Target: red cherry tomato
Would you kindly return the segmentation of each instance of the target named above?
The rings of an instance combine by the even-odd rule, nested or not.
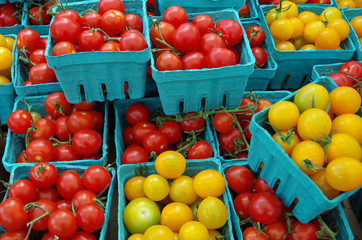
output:
[[[243,166],[233,166],[226,171],[225,176],[228,183],[228,185],[235,193],[239,194],[243,192],[251,192],[253,188],[254,184],[254,178],[252,172],[247,168]]]

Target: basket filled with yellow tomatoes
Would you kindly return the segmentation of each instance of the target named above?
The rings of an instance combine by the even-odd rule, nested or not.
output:
[[[2,102],[2,106],[0,109],[0,124],[6,124],[8,116],[12,113],[15,97],[15,93],[13,83],[11,79],[11,66],[13,61],[13,57],[12,52],[15,40],[16,35],[0,35],[0,101]]]
[[[350,36],[356,48],[356,52],[354,58],[354,59],[358,60],[362,60],[362,13],[361,8],[357,9],[342,9],[343,13],[348,20],[351,30]]]
[[[334,208],[342,201],[346,199],[358,190],[362,185],[361,142],[362,144],[362,117],[356,114],[359,110],[361,105],[361,98],[357,90],[351,87],[339,87],[328,77],[321,78],[307,85],[263,111],[255,115],[251,120],[250,131],[253,135],[251,142],[248,160],[250,167],[255,171],[261,166],[260,177],[267,182],[272,189],[277,185],[276,194],[289,206],[294,203],[293,213],[298,220],[305,223],[327,210]]]
[[[350,29],[347,21],[343,17],[341,12],[338,8],[315,5],[298,5],[289,1],[284,1],[277,6],[261,6],[261,22],[263,27],[266,32],[266,37],[272,44],[271,50],[274,58],[278,64],[278,68],[275,77],[269,82],[269,88],[274,89],[287,88],[298,89],[302,84],[304,80],[308,78],[314,65],[319,64],[326,64],[351,60],[355,51],[355,47],[349,35]]]
[[[218,236],[223,239],[234,239],[227,193],[225,189],[226,183],[219,161],[215,159],[192,161],[186,161],[182,154],[175,151],[166,151],[159,155],[155,162],[138,165],[125,165],[118,168],[118,192],[119,196],[118,217],[118,239],[159,239],[172,240],[176,239],[199,240],[208,240],[213,236]]]
[[[360,0],[336,0],[336,1],[335,5],[342,9],[346,8],[351,9],[349,8],[355,9],[355,8],[359,9],[357,8],[362,8],[362,1]]]

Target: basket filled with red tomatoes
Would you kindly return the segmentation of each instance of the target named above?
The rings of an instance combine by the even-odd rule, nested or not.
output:
[[[167,150],[173,149],[184,155],[186,159],[201,159],[216,158],[217,154],[214,145],[214,140],[208,120],[203,118],[202,114],[194,112],[181,115],[171,116],[166,116],[162,111],[161,102],[159,98],[144,98],[146,99],[118,101],[114,102],[115,116],[116,114],[115,138],[116,152],[117,156],[116,160],[118,167],[122,164],[138,164],[154,160],[158,155]]]
[[[155,54],[151,59],[152,76],[156,83],[164,112],[169,115],[198,111],[202,109],[209,110],[220,106],[233,107],[239,107],[249,75],[253,72],[255,60],[251,52],[249,43],[244,30],[240,23],[238,13],[233,10],[227,10],[215,12],[187,14],[185,10],[176,6],[167,9],[162,18],[158,17],[149,18],[150,37],[154,47],[152,50]],[[182,18],[175,18],[173,8],[176,8],[182,13]]]
[[[348,19],[349,24],[351,29],[350,36],[356,48],[356,53],[354,57],[355,60],[362,60],[362,14],[359,7],[356,9],[343,9],[343,13],[346,19]]]
[[[21,30],[23,29],[23,26],[21,22],[22,14],[22,9],[24,5],[23,3],[18,2],[16,3],[0,3],[0,34],[16,34]]]
[[[359,110],[361,105],[361,98],[357,90],[351,87],[339,87],[328,77],[322,77],[273,105],[269,108],[256,114],[251,120],[250,131],[253,136],[251,140],[248,162],[251,168],[255,171],[261,167],[260,177],[267,181],[271,188],[277,187],[276,193],[289,207],[294,201],[295,205],[293,213],[298,220],[305,223],[327,210],[334,208],[341,202],[356,192],[362,185],[362,164],[360,160],[362,152],[360,145],[362,141],[361,135],[362,117],[356,114]]]
[[[338,240],[353,239],[353,234],[349,225],[341,204],[331,210],[329,210],[312,220],[306,223],[302,223],[295,218],[291,212],[293,207],[286,207],[282,200],[275,195],[275,189],[271,189],[266,181],[260,178],[257,173],[250,171],[249,166],[238,161],[234,161],[223,164],[223,169],[228,185],[227,189],[230,205],[231,215],[234,229],[237,239],[247,239],[257,236],[259,240],[276,239],[287,239],[291,240],[304,239],[333,239]]]
[[[238,9],[244,5],[245,1],[246,0],[240,0],[242,1],[236,0],[200,0],[196,1],[188,0],[157,0],[159,1],[154,1],[156,2],[156,6],[160,14],[163,15],[167,8],[168,8],[175,5],[183,7],[188,13],[195,13],[213,11],[218,11],[232,8],[237,9]]]
[[[225,188],[226,184],[219,161],[215,159],[192,161],[186,161],[182,154],[175,151],[166,151],[159,155],[155,162],[141,164],[141,168],[136,165],[124,165],[118,168],[118,191],[119,195],[118,204],[118,239],[126,239],[131,236],[136,237],[143,234],[146,238],[159,237],[156,239],[174,239],[176,234],[180,239],[197,240],[209,240],[211,236],[218,236],[224,239],[234,239],[229,205]]]
[[[214,136],[216,149],[218,153],[218,157],[223,164],[238,158],[239,161],[245,161],[248,156],[248,153],[250,145],[250,141],[252,136],[249,130],[249,126],[253,115],[272,105],[274,103],[288,96],[291,92],[287,91],[255,91],[244,94],[242,101],[240,105],[241,111],[235,114],[222,112],[213,114],[212,119],[212,129]]]
[[[15,99],[15,95],[14,84],[11,75],[11,68],[13,60],[13,56],[12,53],[16,36],[14,35],[0,35],[0,40],[1,44],[0,49],[0,56],[1,60],[0,69],[0,101],[2,102],[2,106],[0,109],[0,122],[6,125],[8,116],[12,113],[14,103]]]
[[[150,57],[150,49],[145,1],[93,0],[67,4],[68,10],[59,12],[52,21],[49,33],[49,39],[45,55],[49,65],[54,71],[69,102],[78,104],[83,98],[87,101],[98,101],[124,99],[128,96],[132,98],[142,98],[145,94],[147,63]],[[95,9],[98,5],[98,12],[92,12],[85,14],[82,19],[79,14],[89,9]]]
[[[270,50],[271,46],[270,42],[265,38],[265,33],[259,21],[246,21],[241,23],[245,29],[248,40],[253,54],[256,60],[254,68],[254,72],[249,76],[246,88],[246,90],[256,90],[263,91],[267,89],[269,82],[275,75],[278,66],[273,57]]]
[[[91,102],[83,102],[72,106],[66,99],[64,93],[60,92],[56,92],[45,96],[34,96],[18,97],[15,102],[13,112],[8,119],[8,131],[6,147],[2,161],[6,170],[10,172],[14,166],[29,166],[33,165],[37,162],[51,162],[56,165],[63,164],[88,166],[93,165],[104,165],[107,161],[108,101],[103,103]]]
[[[258,14],[257,7],[255,1],[250,0],[246,0],[245,4],[238,10],[238,12],[240,19],[241,22],[245,21],[254,20],[258,19]]]
[[[262,26],[266,33],[266,38],[272,43],[271,50],[272,54],[278,65],[275,77],[269,82],[269,89],[298,89],[310,75],[313,66],[317,64],[327,64],[351,60],[356,49],[349,34],[350,30],[348,23],[343,17],[341,12],[338,8],[332,7],[325,7],[318,5],[298,5],[289,1],[283,1],[279,6],[260,6],[260,14]]]
[[[44,0],[46,1],[27,1],[24,5],[24,11],[22,17],[22,25],[23,25],[25,29],[30,28],[35,30],[42,35],[47,35],[49,32],[49,25],[52,18],[52,14],[47,14],[47,11],[53,6],[53,2],[52,1],[48,1]]]
[[[113,168],[109,168],[97,165],[88,167],[84,166],[72,166],[64,164],[56,167],[52,164],[44,162],[33,166],[18,166],[13,168],[9,183],[6,183],[8,190],[3,201],[0,204],[0,209],[1,215],[0,222],[0,226],[8,230],[0,238],[7,239],[14,237],[18,239],[77,239],[81,238],[94,239],[106,239],[106,235],[114,187],[116,180],[116,172]]]
[[[14,63],[12,66],[12,77],[14,80],[14,85],[15,91],[18,96],[31,95],[44,95],[56,92],[62,91],[61,87],[55,74],[54,70],[50,68],[45,57],[45,50],[47,42],[47,35],[41,35],[36,31],[32,29],[23,29],[18,34],[16,40],[16,48],[13,53]]]

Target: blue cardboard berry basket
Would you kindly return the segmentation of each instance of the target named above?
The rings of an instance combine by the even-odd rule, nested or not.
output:
[[[7,27],[0,27],[0,34],[4,35],[4,34],[8,35],[9,34],[16,34],[24,28],[24,27],[21,22],[21,20],[20,19],[20,23],[13,26]],[[18,4],[22,7],[25,5],[21,3],[25,1],[23,1],[23,0],[10,0],[10,2],[19,2]],[[6,2],[6,0],[0,0],[0,4],[5,4]]]
[[[240,20],[243,24],[243,21],[257,20],[258,18],[258,14],[256,2],[258,2],[259,1],[250,0],[246,0],[245,3],[246,4],[248,4],[250,12],[250,13],[248,17],[241,17]],[[240,8],[236,9],[235,10],[239,11]]]
[[[350,191],[341,193],[337,198],[329,200],[307,175],[303,173],[295,163],[288,157],[284,151],[273,139],[271,133],[273,132],[267,123],[269,107],[253,116],[250,126],[250,131],[253,136],[251,142],[248,159],[248,163],[255,172],[263,161],[264,166],[260,174],[261,178],[268,182],[269,186],[273,188],[279,181],[276,193],[284,202],[287,206],[291,205],[295,199],[299,199],[294,208],[293,213],[299,221],[305,223],[322,213],[337,206],[342,201],[343,201],[359,190]],[[324,86],[329,92],[338,86],[328,77],[322,77],[313,82]],[[281,100],[292,101],[296,92]]]
[[[253,92],[258,99],[261,98],[265,99],[269,101],[274,104],[275,103],[291,94],[291,92],[287,91],[255,91]],[[227,159],[223,157],[220,151],[220,147],[218,139],[218,134],[212,123],[210,123],[211,129],[213,133],[215,143],[216,151],[218,154],[218,158],[221,162],[223,164],[237,160],[242,162],[246,162],[246,159]],[[249,94],[249,92],[244,92],[245,95]]]
[[[350,201],[352,208],[354,211],[356,216],[360,223],[361,229],[362,227],[362,190],[359,190],[359,191],[350,197]]]
[[[141,51],[99,52],[101,51],[88,52],[84,52],[59,56],[52,56],[52,49],[55,43],[50,34],[45,55],[49,65],[55,72],[68,101],[72,103],[79,103],[82,99],[82,93],[81,89],[84,90],[84,99],[89,102],[92,101],[100,101],[121,99],[125,99],[124,83],[127,82],[129,86],[128,93],[131,99],[142,98],[145,94],[147,63],[151,57],[150,48],[149,31],[147,23],[146,8],[144,1],[135,1],[129,0],[123,2],[127,13],[134,13],[140,16],[143,21],[143,34],[148,44],[148,48]],[[68,4],[68,9],[74,10],[80,13],[88,9],[97,7],[98,0],[91,0],[89,1],[77,2]],[[106,96],[104,96],[104,91],[106,87]]]
[[[14,87],[15,91],[18,96],[24,96],[25,94],[29,96],[36,95],[46,95],[51,93],[56,92],[62,91],[62,89],[59,82],[46,83],[42,84],[37,84],[26,86],[22,86],[23,83],[27,80],[28,80],[28,71],[23,70],[22,64],[23,64],[19,58],[20,52],[15,48],[14,47],[13,54],[12,77],[14,81]],[[41,38],[48,37],[43,35],[42,35]]]
[[[314,65],[312,73],[311,78],[313,81],[316,80],[322,76],[327,76],[333,73],[338,73],[340,68],[344,63],[343,61],[343,63],[339,63],[322,65]],[[362,61],[358,61],[361,63],[362,65]]]
[[[159,0],[157,1],[156,2],[156,6],[159,14],[163,15],[164,11],[169,7],[175,5],[183,7],[187,13],[193,13],[213,11],[217,11],[226,9],[231,8],[239,9],[245,4],[245,0],[199,0],[195,1],[191,0]]]
[[[151,57],[151,63],[152,75],[157,85],[163,109],[167,115],[173,115],[182,112],[198,112],[202,108],[208,110],[220,106],[235,107],[239,106],[247,83],[248,77],[254,70],[255,59],[251,52],[250,46],[243,29],[244,35],[242,41],[235,47],[241,55],[241,59],[238,65],[211,69],[207,68],[197,70],[158,71],[155,66],[155,60]],[[234,10],[223,10],[223,11],[203,13],[208,15],[216,22],[225,19],[232,19],[240,23],[238,13]],[[153,23],[152,19],[162,20],[160,17],[149,17],[149,23],[150,27]],[[191,20],[199,14],[188,14],[188,22],[193,21]],[[202,106],[202,99],[205,98],[205,106]]]
[[[265,39],[265,40],[261,46],[267,53],[268,55],[268,61],[266,65],[261,68],[256,68],[253,73],[249,76],[247,83],[246,89],[244,90],[254,90],[263,91],[267,89],[270,80],[274,77],[277,70],[278,65],[274,59],[270,50],[271,46],[271,43],[267,40],[269,39]],[[242,22],[242,24],[245,30],[254,25],[261,26],[260,22],[256,20],[248,21]]]
[[[8,132],[4,154],[2,160],[2,162],[6,171],[10,172],[13,168],[17,166],[21,167],[26,166],[32,166],[36,163],[16,163],[17,158],[21,152],[25,149],[24,135],[14,134],[9,128]],[[99,160],[94,160],[88,159],[72,161],[56,162],[51,163],[57,166],[66,164],[69,165],[79,165],[83,166],[100,165],[105,165],[107,162],[107,144],[108,122],[108,110],[109,104],[107,100],[105,103],[98,103],[95,109],[102,113],[104,117],[104,126],[102,140],[102,156]],[[32,106],[31,111],[38,112],[42,116],[46,115],[47,113],[44,106],[44,102],[47,96],[28,96],[24,97],[25,101]],[[27,110],[27,106],[23,101],[21,96],[16,98],[14,106],[13,111],[20,109]]]
[[[337,240],[353,239],[353,234],[341,205],[342,204],[338,204],[338,206],[332,209],[330,213],[325,217],[323,218],[329,226],[334,222],[334,226],[338,229],[338,233],[336,237]],[[241,230],[240,225],[240,219],[237,214],[233,205],[233,197],[234,195],[231,190],[227,187],[227,193],[230,205],[231,215],[232,220],[233,224],[233,228],[236,236],[235,238],[241,240],[243,239]],[[228,169],[234,166],[244,166],[248,167],[246,163],[246,159],[242,159],[245,161],[240,161],[238,160],[232,161],[222,164],[224,175]],[[254,176],[258,175],[254,171]]]
[[[268,26],[266,22],[265,15],[271,9],[275,8],[275,5],[272,6],[268,5],[262,5],[260,9],[259,15],[261,19],[261,23],[267,38],[271,44],[271,52],[278,65],[278,67],[274,78],[270,80],[269,87],[271,89],[297,89],[302,85],[303,81],[309,77],[313,66],[317,64],[327,64],[351,60],[356,49],[350,36],[340,44],[343,50],[319,50],[305,51],[301,50],[293,51],[280,51],[275,48],[275,42],[273,39]],[[326,6],[308,4],[298,6],[299,12],[306,11],[312,11],[319,16],[326,7]]]
[[[362,47],[358,37],[356,33],[353,29],[351,23],[350,25],[350,21],[354,18],[358,16],[362,16],[362,13],[360,8],[357,8],[353,9],[344,9],[343,8],[342,13],[348,21],[350,28],[350,33],[349,35],[356,48],[356,52],[354,56],[354,59],[360,61],[362,60]]]
[[[125,196],[124,191],[124,186],[127,181],[133,177],[136,176],[134,172],[141,165],[133,164],[123,165],[117,169],[118,181],[118,239],[127,239],[129,235],[123,223],[123,212],[128,202]],[[199,160],[195,161],[187,160],[186,163],[186,169],[183,175],[186,175],[191,177],[204,170],[209,169],[215,170],[223,174],[220,162],[216,159],[207,159],[205,160]],[[224,237],[228,240],[234,240],[231,218],[231,212],[228,200],[227,190],[225,189],[223,195],[219,197],[225,204],[228,214],[228,218],[227,222],[222,229],[218,229]],[[146,166],[149,174],[153,174],[157,173],[154,166],[154,162],[148,162],[150,163],[141,164],[142,166]]]
[[[106,239],[106,235],[108,223],[112,200],[113,193],[116,181],[116,172],[113,168],[109,168],[108,171],[110,172],[111,176],[111,183],[107,191],[106,192],[107,201],[105,206],[106,206],[104,214],[105,214],[105,218],[104,223],[100,231],[98,239],[102,240]],[[27,165],[29,166],[16,166],[12,169],[9,183],[12,184],[17,181],[21,179],[25,179],[29,180],[29,173],[31,169],[32,166]],[[68,170],[72,170],[76,171],[81,176],[88,167],[86,166],[78,166],[63,164],[62,164],[57,166],[57,168],[60,175],[63,172]],[[2,234],[4,229],[0,227],[0,234]],[[6,199],[8,195],[8,191],[7,190],[4,200]]]
[[[14,80],[14,78],[12,78],[10,83],[0,85],[0,101],[2,102],[2,106],[0,109],[0,123],[2,124],[6,124],[8,116],[12,113],[12,111],[15,99]],[[4,35],[7,37],[11,37],[15,39],[17,35],[8,34],[10,35]],[[14,62],[14,51],[13,49],[13,64]],[[14,48],[16,48],[15,44],[14,43]]]
[[[122,101],[118,100],[114,102],[115,120],[115,136],[116,156],[116,160],[117,166],[121,166],[121,160],[123,153],[126,148],[124,144],[122,134],[124,129],[128,124],[126,120],[126,111],[132,104],[137,103],[142,103],[146,105],[149,109],[151,113],[151,116],[158,111],[162,110],[161,102],[159,98],[143,98],[145,99],[131,100],[133,99],[124,100]],[[205,119],[205,128],[204,132],[199,136],[206,141],[212,146],[214,154],[215,159],[217,155],[217,151],[215,147],[215,142],[209,122]]]

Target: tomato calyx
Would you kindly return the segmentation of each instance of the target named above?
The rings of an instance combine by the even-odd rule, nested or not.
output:
[[[326,164],[327,162],[327,150],[332,141],[332,138],[333,136],[336,132],[336,130],[335,130],[328,136],[323,133],[322,133],[325,137],[327,139],[310,139],[315,142],[316,142],[322,146],[324,147],[325,161]]]
[[[43,214],[29,222],[28,222],[26,226],[30,228],[29,229],[26,236],[24,240],[25,240],[29,239],[30,234],[33,227],[34,223],[43,218],[50,215],[49,211],[44,208],[36,203],[37,202],[31,202],[33,203],[29,203],[24,206],[24,210],[26,211],[34,208],[37,207],[43,210],[44,212],[44,214]]]
[[[38,129],[32,121],[31,126],[32,127],[28,128],[28,129],[25,136],[25,145],[27,148],[30,142],[30,133],[33,131],[37,131]]]
[[[260,234],[266,235],[264,236],[268,237],[266,233],[263,230],[260,222],[258,222],[254,221],[251,217],[249,217],[245,219],[241,221],[240,220],[240,225],[245,225],[243,224],[251,223],[255,229],[256,229],[258,234],[257,233],[258,237]]]
[[[134,170],[135,176],[141,176],[146,177],[148,174],[148,169],[146,165],[139,164],[139,167],[135,169]]]
[[[306,171],[308,169],[313,171],[316,172],[318,168],[320,170],[324,170],[326,169],[316,164],[311,160],[313,159],[308,158],[306,160],[305,158],[302,162],[305,168]]]
[[[197,138],[198,134],[193,131],[190,133],[190,137],[187,138],[187,139],[179,144],[177,149],[176,150],[176,151],[181,153],[182,154],[186,157],[187,157],[187,151],[184,151],[187,149],[191,147],[197,142]]]
[[[337,233],[331,230],[328,226],[323,220],[321,216],[318,216],[317,219],[321,226],[320,230],[317,233],[317,238],[320,239],[324,239],[322,238],[329,239],[328,237],[329,237],[333,240],[336,240],[336,237]],[[327,232],[328,235],[326,236],[325,232]]]
[[[72,139],[69,133],[69,140],[67,141],[61,141],[56,138],[51,137],[50,139],[49,137],[49,141],[52,142],[53,146],[56,147],[62,145],[66,145],[64,144],[72,146]]]
[[[183,54],[174,47],[165,41],[160,29],[159,25],[160,23],[161,22],[153,18],[152,22],[153,21],[155,28],[157,28],[161,39],[157,38],[155,39],[159,42],[165,46],[166,46],[170,49],[166,49],[154,48],[152,50],[153,53],[156,53],[160,51],[169,51],[171,50],[177,57],[183,56]]]
[[[293,135],[295,134],[294,129],[296,128],[293,128],[289,129],[287,133],[285,134],[283,134],[271,124],[268,121],[268,123],[278,135],[277,139],[276,140],[280,138],[281,140],[289,145],[291,144],[291,140],[293,139]]]
[[[47,15],[56,15],[60,12],[55,12],[51,10],[55,7],[56,7],[62,12],[67,10],[67,1],[66,4],[65,8],[61,0],[59,0],[59,4],[57,1],[51,0],[48,2],[53,4],[52,5],[49,9],[48,8]]]
[[[33,15],[29,12],[25,12],[24,10],[25,14],[27,14],[29,19],[32,19],[40,23],[38,24],[40,25],[44,25],[43,19],[42,16],[42,9],[46,7],[47,5],[52,4],[54,3],[51,1],[50,1],[44,4],[39,4],[35,2],[32,2],[31,5],[39,6],[38,7],[39,15],[39,19],[36,18],[32,16]]]

